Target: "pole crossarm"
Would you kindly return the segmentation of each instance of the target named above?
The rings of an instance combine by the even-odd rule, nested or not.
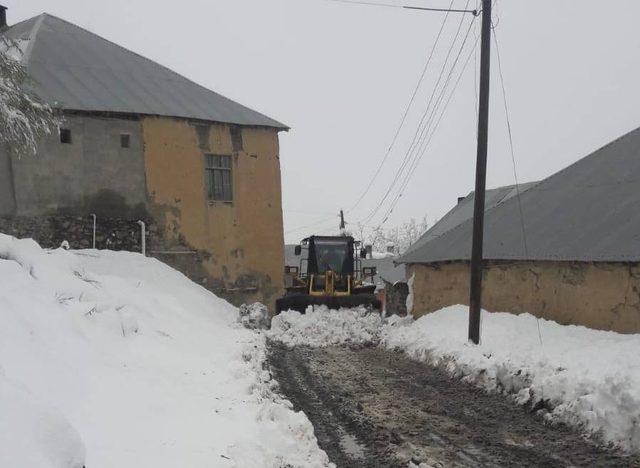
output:
[[[481,12],[481,10],[473,10],[457,9],[435,8],[424,7],[412,6],[402,6],[403,9],[418,10],[427,11],[440,12],[463,13],[469,13],[474,15],[472,16],[478,16]]]

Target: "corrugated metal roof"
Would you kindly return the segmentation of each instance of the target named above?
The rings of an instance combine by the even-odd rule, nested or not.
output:
[[[640,129],[636,129],[570,166],[524,191],[521,196],[527,248],[525,252],[517,198],[513,197],[485,210],[484,258],[492,260],[626,261],[640,261]],[[436,236],[428,232],[426,240],[399,259],[405,263],[428,263],[470,259],[472,222],[470,218]]]
[[[413,244],[409,248],[405,254],[406,255],[418,249],[428,242],[440,236],[466,221],[472,218],[474,206],[474,192],[472,191],[436,223],[422,236]],[[486,190],[485,196],[485,210],[489,210],[506,201],[517,194],[516,185]],[[539,182],[528,182],[530,183],[520,184],[518,188],[521,194],[537,184]]]
[[[54,16],[45,13],[10,27],[3,34],[17,41],[23,50],[23,61],[35,84],[35,91],[42,99],[68,110],[93,111],[168,116],[253,126],[263,126],[287,129],[285,125],[209,90],[160,65],[77,26]]]

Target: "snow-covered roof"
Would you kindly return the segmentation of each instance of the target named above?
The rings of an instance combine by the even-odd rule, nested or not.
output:
[[[3,34],[17,42],[23,51],[22,60],[35,84],[35,91],[41,98],[66,110],[107,112],[167,116],[243,125],[272,127],[283,130],[288,129],[285,125],[197,84],[165,67],[126,49],[80,27],[47,13],[43,13],[9,27]]]
[[[518,203],[511,186],[487,192],[484,233],[484,258],[492,260],[625,261],[640,261],[640,146],[640,129],[636,129],[544,180],[521,188],[522,218]],[[399,261],[406,263],[429,263],[470,259],[471,250],[473,194],[470,194],[422,237]],[[526,249],[520,220],[524,219]],[[509,196],[502,196],[508,190]]]

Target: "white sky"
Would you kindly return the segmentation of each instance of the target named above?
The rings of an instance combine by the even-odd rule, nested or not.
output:
[[[286,241],[295,242],[305,235],[337,227],[337,217],[306,229],[295,229],[336,215],[340,208],[349,209],[364,189],[389,145],[443,20],[443,14],[309,0],[183,0],[179,2],[144,0],[7,0],[9,25],[45,11],[72,22],[169,67],[203,85],[290,125],[293,130],[281,134],[281,157]],[[636,0],[597,1],[593,0],[500,0],[494,13],[510,109],[519,181],[524,182],[546,177],[626,132],[640,126],[640,34],[638,30],[640,3]],[[475,164],[474,63],[472,58],[447,112],[398,205],[384,227],[427,215],[431,224],[449,210],[459,197],[473,189]],[[431,91],[460,17],[451,16],[406,126],[382,173],[361,205],[346,217],[352,224],[365,217],[383,195],[403,157]],[[493,55],[488,187],[512,184],[514,180],[496,60]],[[448,7],[448,0],[408,0],[402,4]],[[467,0],[454,0],[455,7],[464,7]],[[379,214],[370,221],[373,226],[381,221]],[[383,2],[401,4],[399,0]]]

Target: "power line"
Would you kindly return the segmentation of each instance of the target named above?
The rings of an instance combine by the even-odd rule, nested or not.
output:
[[[396,184],[405,173],[406,167],[412,167],[412,162],[416,156],[415,152],[421,145],[429,131],[433,117],[448,86],[451,76],[453,72],[468,38],[475,16],[471,21],[465,35],[460,49],[448,74],[437,98],[435,102],[435,107],[430,107],[433,103],[445,70],[447,67],[451,54],[460,34],[464,20],[462,18],[448,52],[426,108],[417,127],[411,143],[399,168],[396,172],[395,176],[381,200],[377,205],[364,220],[365,223],[370,221],[380,209],[391,193]],[[466,8],[471,0],[467,0]],[[427,119],[426,125],[424,120]]]
[[[403,6],[404,9],[419,10],[427,11],[442,12],[467,13],[473,14],[475,16],[479,16],[479,11],[475,9],[474,10],[460,9],[449,9],[433,8],[427,7],[407,6]]]
[[[331,220],[336,220],[334,219],[338,216],[332,216],[328,218],[321,219],[317,221],[301,226],[285,231],[284,234],[288,234],[294,232],[312,227],[320,225],[327,222]]]
[[[478,10],[457,9],[447,8],[449,9],[442,8],[422,7],[418,6],[383,3],[360,0],[326,0],[331,2],[348,4],[372,6],[402,9],[420,10],[424,11],[441,12],[466,13],[472,14],[476,17],[479,13]]]
[[[382,219],[381,223],[377,226],[379,227],[385,222],[393,211],[399,200],[404,194],[404,192],[420,161],[426,152],[445,114],[449,104],[454,95],[470,61],[471,57],[475,55],[475,51],[477,46],[478,38],[476,38],[474,45],[466,59],[452,90],[449,95],[435,124],[432,129],[428,139],[424,139],[420,146],[420,150],[414,159],[411,165],[410,171],[405,175],[398,193],[393,200]]]
[[[357,200],[352,207],[347,210],[348,211],[355,209],[364,198],[371,188],[378,175],[379,175],[395,144],[411,107],[412,106],[418,91],[423,81],[432,59],[433,55],[438,44],[445,25],[449,15],[447,12],[441,25],[427,60],[409,101],[405,109],[399,125],[395,133],[391,143],[386,152],[374,175],[370,180],[364,191]],[[450,7],[452,6],[455,0],[451,0]]]
[[[495,26],[492,21],[492,29],[495,47],[502,93],[504,109],[506,118],[509,144],[513,170],[516,192],[517,202],[519,211],[523,242],[524,256],[528,259],[528,249],[524,216],[521,199],[521,195],[517,173],[515,154],[513,140],[511,123],[507,100],[506,91],[501,63],[501,59],[498,40]],[[536,317],[538,335],[541,346],[543,345],[539,317]]]
[[[360,221],[367,223],[372,219],[382,206],[388,197],[404,170],[407,164],[410,159],[410,155],[413,147],[419,134],[421,134],[421,129],[425,119],[429,112],[430,107],[443,75],[448,63],[449,58],[457,40],[463,23],[464,18],[461,18],[459,25],[453,40],[450,46],[444,61],[437,80],[426,107],[419,122],[410,145],[394,177],[382,198],[370,213]],[[467,4],[470,2],[467,0]]]

